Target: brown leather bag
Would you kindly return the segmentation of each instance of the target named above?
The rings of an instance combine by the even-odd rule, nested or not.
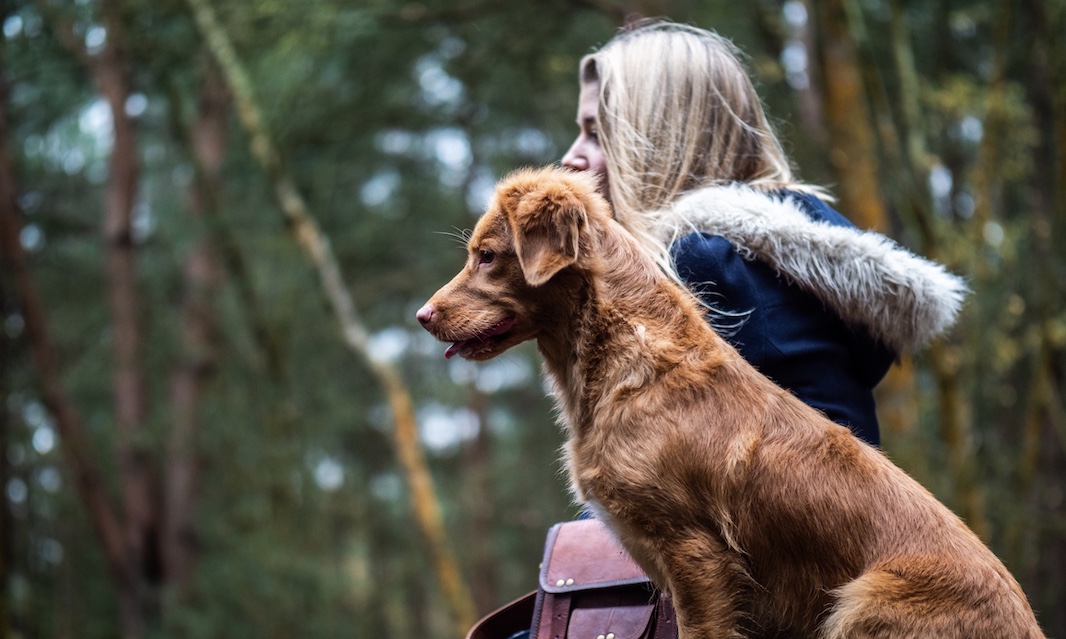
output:
[[[532,639],[677,639],[677,628],[674,613],[668,597],[653,587],[648,577],[633,561],[619,543],[599,520],[587,519],[556,524],[549,530],[539,577],[539,588],[482,619],[468,634],[468,639],[505,639],[530,623]]]

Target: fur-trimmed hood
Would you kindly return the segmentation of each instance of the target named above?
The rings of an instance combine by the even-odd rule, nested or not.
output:
[[[812,220],[804,211],[802,203],[793,197],[776,197],[739,184],[708,187],[686,195],[659,216],[662,221],[655,232],[663,242],[672,243],[678,236],[696,231],[719,235],[730,241],[743,256],[765,262],[799,286],[811,292],[849,324],[859,325],[896,352],[917,350],[954,325],[968,290],[965,281],[940,265],[912,253],[882,234]]]

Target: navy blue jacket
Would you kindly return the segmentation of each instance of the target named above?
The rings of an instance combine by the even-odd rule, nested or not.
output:
[[[693,233],[677,240],[671,248],[679,276],[714,309],[707,314],[721,334],[736,347],[743,357],[765,375],[809,405],[821,411],[834,421],[848,427],[859,437],[876,446],[880,442],[878,424],[872,392],[897,356],[861,328],[848,326],[818,298],[788,281],[762,261],[745,259],[724,237],[702,233]],[[810,218],[835,225],[853,226],[847,219],[816,197],[794,192],[788,192]]]

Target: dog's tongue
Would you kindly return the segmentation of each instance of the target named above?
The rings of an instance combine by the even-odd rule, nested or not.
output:
[[[487,338],[502,334],[509,330],[515,325],[516,321],[514,315],[501,320],[477,336],[472,338],[457,341],[451,344],[446,350],[444,354],[445,359],[449,359],[459,353],[467,347],[473,342],[482,342]]]
[[[460,351],[463,346],[467,344],[469,340],[463,340],[461,341],[455,342],[449,346],[446,350],[444,354],[445,359],[450,359]]]

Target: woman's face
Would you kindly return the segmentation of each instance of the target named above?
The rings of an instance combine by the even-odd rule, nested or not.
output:
[[[597,121],[599,81],[581,83],[577,115],[579,134],[561,161],[562,165],[573,170],[582,171],[590,171],[600,178],[600,189],[602,194],[607,196],[607,178],[606,163],[599,139],[599,126]]]

